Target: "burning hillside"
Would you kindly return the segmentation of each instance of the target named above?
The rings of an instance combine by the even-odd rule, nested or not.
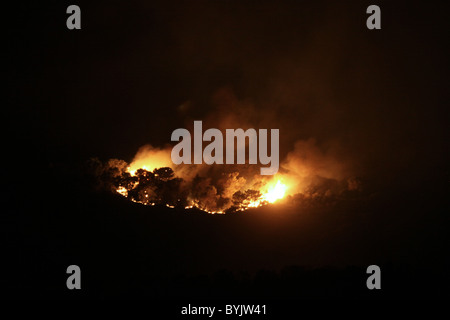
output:
[[[348,152],[339,139],[304,139],[313,136],[305,131],[300,136],[297,132],[300,126],[292,120],[288,113],[275,114],[269,105],[258,108],[250,101],[239,101],[231,90],[224,89],[218,91],[213,97],[210,110],[197,118],[203,119],[203,126],[190,114],[196,112],[194,103],[186,103],[178,107],[177,124],[187,128],[173,131],[172,138],[168,135],[166,141],[181,141],[174,138],[174,132],[184,131],[186,137],[177,146],[169,145],[159,148],[148,145],[142,146],[130,162],[111,158],[107,163],[96,162],[96,173],[101,184],[109,190],[118,193],[132,201],[146,205],[165,205],[171,207],[191,208],[195,207],[208,213],[221,213],[241,211],[270,204],[310,200],[325,202],[356,192],[360,189],[360,180],[354,177],[362,175],[355,154]],[[188,161],[173,163],[174,151],[187,140],[187,147],[182,149],[180,158]],[[230,128],[248,133],[252,132],[254,136],[229,138]],[[270,166],[275,166],[275,174],[267,175],[261,173]],[[260,163],[251,159],[252,154],[259,159]],[[270,128],[270,132],[277,131],[275,135],[261,128]],[[266,136],[271,140],[261,143]],[[238,153],[244,151],[240,160]],[[211,164],[211,159],[219,160]],[[264,160],[270,158],[270,163]]]
[[[211,214],[244,211],[248,209],[297,199],[314,199],[322,201],[327,199],[331,199],[346,192],[358,190],[360,186],[359,180],[352,178],[338,179],[325,176],[323,165],[324,161],[313,147],[313,141],[297,143],[297,149],[288,154],[278,173],[272,176],[263,176],[259,174],[259,168],[254,165],[173,165],[170,156],[170,149],[158,149],[147,145],[140,149],[131,163],[116,159],[112,159],[103,165],[97,161],[96,165],[98,178],[108,189],[125,197],[131,201],[145,205],[165,205],[172,208],[176,207],[189,209],[194,207]],[[298,148],[302,148],[303,162],[299,161]],[[316,167],[310,162],[312,158]]]

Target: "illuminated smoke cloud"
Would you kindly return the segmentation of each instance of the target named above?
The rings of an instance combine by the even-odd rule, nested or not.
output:
[[[135,202],[150,205],[160,204],[172,207],[197,208],[212,213],[221,213],[233,211],[243,211],[247,209],[290,199],[294,202],[299,200],[312,199],[327,200],[349,191],[358,191],[361,187],[360,181],[353,175],[351,161],[340,156],[338,144],[329,144],[327,150],[319,146],[313,138],[294,140],[290,151],[284,152],[284,157],[280,159],[280,171],[272,176],[260,176],[260,164],[228,165],[186,164],[174,165],[171,159],[172,147],[158,148],[148,145],[141,147],[129,164],[121,160],[111,160],[103,166],[102,174],[98,176],[113,190]],[[280,128],[280,140],[283,140],[283,134],[291,138],[290,133],[282,130],[286,127],[282,120],[278,119],[268,110],[259,110],[250,103],[240,101],[228,90],[221,90],[213,99],[214,108],[204,118],[204,131],[208,128],[217,128],[223,132],[229,128],[241,128],[245,130],[249,128]],[[188,117],[183,107],[183,116],[186,121],[186,127],[192,133],[193,118]]]

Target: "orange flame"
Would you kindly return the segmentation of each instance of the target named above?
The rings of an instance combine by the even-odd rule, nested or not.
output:
[[[263,199],[269,202],[269,203],[273,203],[280,199],[282,199],[285,195],[288,188],[288,187],[279,180],[278,180],[275,186],[273,186],[269,187],[268,192],[263,195]]]

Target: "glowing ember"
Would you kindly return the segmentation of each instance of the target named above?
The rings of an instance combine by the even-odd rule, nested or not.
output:
[[[129,196],[128,195],[128,191],[125,187],[121,186],[115,191],[125,197]]]

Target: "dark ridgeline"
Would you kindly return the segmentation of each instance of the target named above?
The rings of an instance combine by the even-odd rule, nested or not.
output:
[[[241,213],[222,215],[210,215],[197,210],[171,209],[164,206],[146,206],[131,202],[117,194],[96,190],[97,181],[81,167],[76,169],[55,165],[39,175],[30,174],[29,179],[40,182],[32,192],[26,189],[7,200],[13,204],[7,223],[2,225],[7,234],[5,267],[7,276],[2,281],[2,294],[8,297],[47,298],[148,298],[156,299],[223,298],[291,299],[330,298],[374,299],[383,298],[441,298],[448,295],[448,257],[443,254],[447,237],[444,228],[446,211],[435,202],[440,195],[427,193],[423,190],[411,190],[407,198],[387,199],[382,198],[360,201],[354,199],[340,204],[290,208],[283,206],[268,206]],[[72,264],[80,265],[82,272],[82,290],[76,292],[65,289],[66,267]],[[382,291],[371,291],[366,288],[366,266],[379,263],[382,271]],[[422,216],[422,224],[407,220],[408,216],[416,217],[424,212],[428,213]],[[388,227],[380,216],[380,212],[392,216]],[[438,218],[442,223],[442,229],[431,228]]]

